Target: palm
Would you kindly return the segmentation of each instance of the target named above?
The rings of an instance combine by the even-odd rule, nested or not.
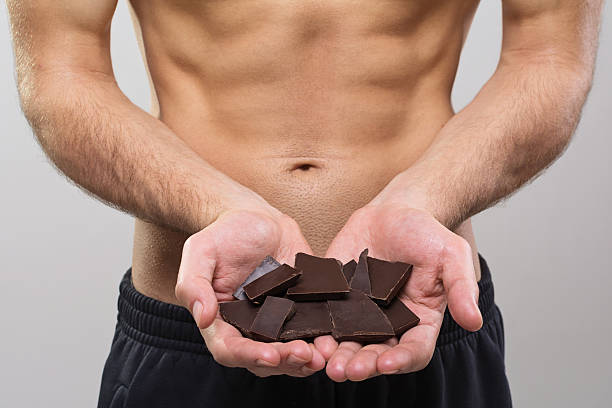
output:
[[[423,368],[431,359],[447,302],[448,286],[456,285],[457,293],[451,293],[455,318],[476,329],[480,323],[463,304],[467,301],[473,307],[474,299],[465,298],[475,285],[470,256],[465,251],[465,244],[461,244],[461,239],[424,212],[395,206],[367,206],[354,214],[329,247],[327,256],[338,258],[345,262],[353,258],[364,248],[368,248],[370,256],[393,261],[403,261],[415,266],[408,281],[399,294],[400,298],[421,320],[418,326],[408,331],[398,340],[394,339],[384,344],[370,345],[363,348],[358,343],[348,342],[339,345],[338,350],[328,365],[328,373],[334,380],[361,380],[377,374],[414,371]],[[467,261],[472,273],[472,283],[467,283],[458,272],[465,272]]]
[[[260,376],[287,374],[295,376],[305,376],[324,368],[325,360],[315,347],[300,340],[284,343],[262,343],[243,337],[237,329],[222,320],[218,312],[218,301],[231,300],[233,293],[265,256],[271,255],[281,262],[292,263],[296,252],[311,252],[296,223],[288,217],[269,209],[265,211],[236,211],[223,214],[211,225],[190,237],[185,244],[176,288],[177,298],[191,310],[207,345],[217,362],[225,366],[243,367]]]
[[[242,211],[228,214],[219,220],[206,231],[206,238],[209,242],[214,253],[215,265],[215,271],[212,281],[212,286],[218,299],[222,301],[231,300],[234,292],[262,260],[265,256],[270,255],[282,263],[292,263],[297,252],[311,252],[296,223],[289,219],[275,220],[261,214]]]

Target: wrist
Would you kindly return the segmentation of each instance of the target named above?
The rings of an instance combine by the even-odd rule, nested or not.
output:
[[[441,194],[437,194],[435,189],[431,188],[431,183],[426,183],[422,180],[416,180],[403,173],[399,173],[368,205],[389,205],[415,209],[423,211],[431,215],[442,224],[448,227],[454,226],[458,222],[451,208],[446,204],[447,200]]]
[[[219,204],[217,208],[217,218],[222,214],[229,212],[244,211],[255,212],[266,215],[272,218],[278,218],[283,214],[277,209],[270,205],[265,199],[255,192],[239,184],[229,187],[231,188],[224,189],[223,193],[219,197]]]
[[[191,233],[197,232],[207,227],[219,219],[224,214],[244,210],[263,212],[269,204],[258,195],[251,190],[235,182],[226,182],[229,180],[223,180],[223,183],[218,183],[219,188],[215,189],[217,191],[211,191],[209,182],[208,188],[201,185],[198,189],[200,193],[197,209],[197,214],[195,214],[194,227]]]

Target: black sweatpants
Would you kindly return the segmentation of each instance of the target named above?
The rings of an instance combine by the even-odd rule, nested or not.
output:
[[[494,292],[489,269],[484,259],[480,257],[481,273],[479,306],[485,322],[480,332],[471,333],[460,328],[446,312],[434,355],[428,366],[421,371],[409,374],[381,376],[361,382],[335,383],[327,377],[324,370],[304,379],[278,375],[261,379],[242,368],[227,368],[216,363],[206,347],[188,310],[144,296],[133,288],[129,269],[120,285],[118,321],[110,353],[103,372],[98,408],[170,407],[175,408],[216,407],[302,407],[315,408],[338,407],[364,407],[373,408],[396,407],[471,407],[503,408],[511,406],[510,393],[504,366],[504,345],[502,316],[494,301]]]

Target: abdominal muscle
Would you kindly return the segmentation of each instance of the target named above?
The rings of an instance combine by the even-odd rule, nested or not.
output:
[[[404,34],[396,13],[377,12],[382,22],[363,21],[344,11],[341,22],[327,21],[321,33],[292,34],[299,20],[293,19],[289,27],[253,27],[250,33],[229,24],[223,38],[225,50],[212,61],[182,47],[196,35],[201,35],[199,54],[206,55],[219,45],[211,33],[202,34],[199,24],[190,32],[188,23],[183,22],[182,30],[172,31],[177,22],[161,28],[154,11],[174,2],[133,2],[136,27],[141,39],[154,89],[154,113],[197,153],[218,170],[259,194],[272,205],[296,220],[315,254],[323,256],[329,244],[353,212],[373,199],[395,175],[409,168],[429,146],[439,130],[453,114],[450,102],[450,91],[464,34],[460,28],[448,34],[448,22],[444,22],[439,34],[446,37],[443,42],[413,33]],[[174,292],[182,248],[187,235],[136,219],[132,278],[136,289],[148,296],[171,303],[177,303]],[[477,251],[469,219],[455,231],[472,244],[475,264],[478,269]],[[218,10],[202,12],[202,19],[224,19]],[[253,50],[241,46],[243,34],[249,34]],[[167,9],[163,16],[179,18]],[[426,49],[413,46],[417,38]],[[170,45],[164,42],[173,36],[177,36]],[[189,33],[189,39],[180,38],[183,32]],[[270,44],[257,52],[260,43]],[[415,28],[403,27],[408,31],[420,32]],[[465,19],[471,18],[467,8]]]
[[[201,156],[218,170],[259,194],[272,205],[296,220],[315,254],[323,257],[329,244],[354,211],[370,202],[388,183],[397,174],[409,168],[434,137],[421,138],[414,134],[408,134],[396,141],[379,141],[363,146],[347,145],[345,149],[337,147],[328,150],[321,144],[315,152],[306,147],[301,155],[299,145],[286,145],[281,142],[268,148],[256,143],[215,141],[213,136],[206,136],[207,143],[192,146]],[[137,219],[135,229],[133,260],[133,281],[136,289],[148,296],[171,303],[176,303],[174,293],[182,246],[188,235]],[[467,239],[473,249],[475,265],[478,269],[477,251],[470,220],[466,220],[455,232]],[[414,145],[413,149],[401,149],[403,144]],[[179,124],[173,127],[173,121],[167,120],[170,128],[180,128]],[[292,151],[286,154],[281,146]],[[433,128],[439,128],[443,121]]]

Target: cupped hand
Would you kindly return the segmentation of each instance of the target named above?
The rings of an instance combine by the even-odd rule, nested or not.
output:
[[[183,306],[190,310],[212,355],[218,363],[230,367],[242,367],[259,376],[283,374],[294,376],[307,376],[325,367],[325,359],[314,345],[298,340],[285,343],[262,343],[243,337],[237,329],[224,321],[218,313],[218,301],[233,300],[232,294],[263,259],[269,254],[282,263],[292,264],[297,252],[312,253],[295,220],[273,209],[258,210],[235,210],[224,213],[212,224],[188,238],[184,245],[176,288],[176,296]]]
[[[447,304],[455,321],[467,330],[476,331],[482,326],[482,318],[478,306],[478,289],[470,244],[462,238],[446,228],[427,212],[396,204],[377,204],[364,207],[354,213],[330,245],[326,256],[336,258],[346,262],[357,257],[364,248],[369,248],[369,256],[392,261],[402,261],[413,265],[413,270],[409,279],[398,295],[402,302],[420,318],[420,323],[403,334],[399,340],[394,338],[382,344],[361,345],[355,342],[341,342],[331,355],[327,356],[334,342],[330,335],[316,340],[326,348],[321,350],[328,360],[326,372],[333,381],[360,381],[381,374],[407,373],[423,369],[431,360]]]

